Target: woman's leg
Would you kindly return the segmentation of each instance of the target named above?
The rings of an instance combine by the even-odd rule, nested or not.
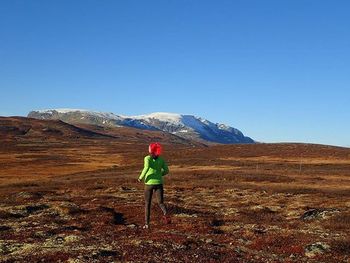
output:
[[[164,202],[164,194],[163,185],[159,185],[155,188],[155,192],[157,199],[158,203],[164,215],[168,214],[167,213],[166,207],[165,206],[163,202]]]
[[[153,186],[151,185],[145,185],[145,189],[144,193],[145,197],[145,224],[148,225],[149,225],[150,219],[151,199],[152,201]]]

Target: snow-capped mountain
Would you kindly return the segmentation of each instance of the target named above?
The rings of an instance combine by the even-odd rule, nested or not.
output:
[[[107,113],[76,109],[51,109],[47,110],[31,111],[28,115],[28,117],[40,119],[58,119],[68,123],[75,124],[83,123],[84,124],[91,124],[95,125],[116,127],[125,126],[141,129],[154,130],[161,130],[178,136],[184,138],[199,141],[228,144],[239,143],[255,143],[252,139],[243,135],[243,133],[237,129],[224,124],[214,123],[202,118],[191,115],[184,115],[172,113],[155,113],[144,115],[133,116],[117,115],[113,113]]]

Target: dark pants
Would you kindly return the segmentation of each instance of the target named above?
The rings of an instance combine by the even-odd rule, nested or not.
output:
[[[154,192],[157,198],[158,203],[165,216],[167,212],[165,206],[163,203],[163,198],[164,200],[163,193],[163,185],[161,184],[157,184],[159,185],[145,185],[145,192],[144,190],[145,198],[145,222],[148,226],[150,219],[150,214],[151,204],[153,192]]]

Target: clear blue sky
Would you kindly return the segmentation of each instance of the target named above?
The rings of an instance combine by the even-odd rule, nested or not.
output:
[[[192,114],[236,127],[256,140],[267,142],[308,142],[350,146],[350,1],[294,0],[240,0],[217,1],[191,0],[126,1],[58,0],[1,0],[0,5],[0,115],[26,115],[31,109],[62,108],[80,108],[131,115],[161,111]]]

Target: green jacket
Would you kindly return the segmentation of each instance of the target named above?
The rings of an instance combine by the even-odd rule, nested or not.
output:
[[[159,156],[157,159],[153,159],[150,155],[147,155],[144,159],[144,167],[139,177],[139,180],[144,180],[145,184],[150,185],[163,184],[163,176],[169,173],[169,171],[168,167],[163,158]]]

